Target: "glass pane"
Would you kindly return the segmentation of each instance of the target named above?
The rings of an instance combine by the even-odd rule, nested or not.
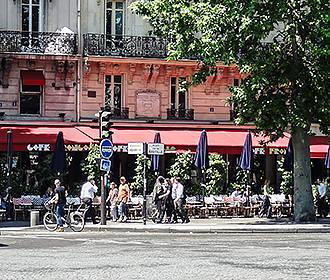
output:
[[[22,31],[29,31],[29,6],[25,5],[22,5]]]
[[[116,11],[115,18],[116,16],[115,21],[115,34],[118,35],[122,35],[123,33],[123,12],[121,11]]]
[[[23,114],[40,114],[40,95],[29,95],[21,94],[20,101],[20,113]]]
[[[114,89],[114,107],[120,109],[121,107],[121,84],[115,84]]]
[[[106,13],[106,34],[112,34],[112,12],[111,10],[107,10]]]
[[[111,76],[107,75],[105,81],[106,79],[106,83],[111,83]]]
[[[117,83],[121,83],[121,76],[114,76],[114,82]]]
[[[186,92],[180,92],[179,95],[179,103],[178,108],[181,109],[186,109]]]
[[[123,2],[116,2],[116,9],[123,9]]]
[[[31,0],[22,0],[22,4],[29,4],[29,1]]]
[[[39,31],[39,6],[33,6],[32,9],[32,31]]]
[[[112,97],[111,88],[111,84],[106,84],[105,89],[105,104],[106,106],[110,106],[111,107],[112,105],[112,101],[111,103]]]
[[[32,0],[32,3],[35,4],[39,4],[40,2],[40,0]]]
[[[22,91],[25,92],[41,92],[41,87],[38,85],[22,85]]]
[[[175,109],[176,105],[176,78],[174,77],[175,78],[171,78],[171,109]]]
[[[112,0],[108,0],[106,4],[106,8],[109,9],[113,8],[112,7]]]

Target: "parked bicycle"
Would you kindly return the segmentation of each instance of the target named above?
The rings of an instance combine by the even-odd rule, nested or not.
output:
[[[73,207],[74,203],[70,204],[66,213],[62,219],[64,224],[71,228],[74,232],[79,232],[83,230],[85,225],[85,218],[84,220],[86,209],[82,212],[80,210],[81,206],[75,211],[74,212]],[[48,231],[55,231],[58,227],[55,211],[55,205],[53,204],[46,203],[45,208],[49,211],[44,215],[43,219],[43,223],[45,227]]]

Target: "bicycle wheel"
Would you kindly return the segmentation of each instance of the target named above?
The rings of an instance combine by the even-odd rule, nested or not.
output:
[[[51,212],[47,212],[44,216],[43,219],[43,223],[45,228],[49,231],[55,231],[57,228],[58,227],[56,218],[55,214]]]
[[[83,230],[85,225],[84,218],[81,214],[77,213],[72,213],[74,214],[70,215],[70,227],[73,231],[78,232],[82,231]]]

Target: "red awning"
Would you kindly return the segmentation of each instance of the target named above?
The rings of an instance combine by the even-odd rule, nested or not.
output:
[[[42,71],[21,71],[22,84],[25,85],[40,86],[44,86],[45,84],[45,79]]]
[[[198,143],[201,131],[200,130],[182,129],[170,129],[172,130],[164,129],[160,130],[144,128],[113,128],[110,130],[114,132],[112,137],[114,145],[126,145],[130,142],[146,142],[148,143],[153,142],[155,133],[160,132],[161,142],[167,146],[172,146],[176,148],[176,150],[189,150],[194,151]],[[212,152],[216,152],[224,154],[240,154],[242,150],[247,132],[238,130],[214,130],[210,131],[207,131],[209,151]],[[80,126],[76,127],[94,139],[98,139],[99,133],[97,128],[85,127]],[[289,134],[288,136],[266,146],[269,148],[286,148],[289,140]],[[260,140],[266,140],[263,138],[254,136],[252,144],[254,148],[261,148]]]
[[[110,130],[114,132],[112,137],[114,145],[126,145],[130,142],[153,142],[154,136],[156,132],[159,132],[161,137],[161,142],[168,146],[167,152],[175,152],[187,150],[195,151],[200,137],[201,130],[183,129],[170,129],[134,128],[113,128]],[[208,139],[209,151],[224,154],[240,154],[242,150],[247,132],[238,130],[222,130],[217,130],[207,131]],[[284,138],[281,138],[274,142],[267,145],[267,152],[275,154],[284,154],[287,147],[290,136],[290,134],[286,134]],[[312,144],[310,145],[311,158],[325,158],[328,149],[328,145]],[[87,127],[81,126],[77,126],[78,129],[96,141],[99,137],[99,132],[98,128]],[[263,147],[260,143],[261,140],[268,140],[262,137],[252,136],[252,146],[257,149]],[[311,139],[311,143],[319,143],[315,139]],[[175,149],[170,149],[171,147],[175,147]]]
[[[0,151],[6,151],[7,147],[7,133],[8,129],[12,130],[13,147],[13,151],[53,151],[55,144],[57,135],[59,131],[63,131],[64,143],[68,151],[75,151],[88,150],[89,144],[94,141],[85,134],[80,131],[74,127],[53,127],[41,126],[37,127],[31,126],[10,126],[6,127],[0,127]]]

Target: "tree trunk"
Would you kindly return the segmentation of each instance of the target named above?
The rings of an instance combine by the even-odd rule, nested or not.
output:
[[[294,215],[296,223],[305,222],[311,222],[316,220],[311,184],[311,171],[310,154],[309,137],[305,131],[301,128],[295,128],[292,132],[292,141],[294,153]]]

